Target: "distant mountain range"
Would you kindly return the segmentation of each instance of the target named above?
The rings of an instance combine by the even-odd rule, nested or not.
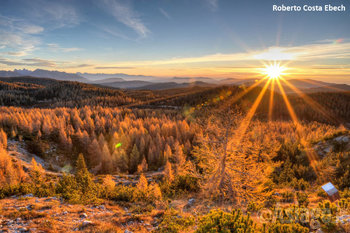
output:
[[[221,85],[246,85],[248,86],[256,82],[254,79],[240,79],[232,78],[218,79],[206,77],[159,77],[139,75],[131,75],[120,73],[112,74],[94,73],[69,73],[57,71],[51,71],[39,69],[32,71],[25,69],[16,69],[12,71],[0,71],[0,77],[19,77],[28,76],[42,78],[49,78],[64,81],[74,81],[108,87],[124,89],[153,90],[160,90],[180,88],[195,86],[207,87]],[[287,81],[297,88],[305,92],[311,93],[316,92],[350,91],[350,86],[345,84],[337,84],[312,80],[310,79],[292,79]],[[295,93],[295,90],[283,82],[281,83],[286,93]],[[276,85],[275,91],[279,91],[279,89]]]
[[[89,80],[77,74],[55,71],[50,71],[41,69],[37,69],[33,71],[27,70],[26,69],[20,70],[15,69],[14,71],[0,71],[0,77],[14,77],[27,76],[43,78],[50,78],[58,80],[67,81],[89,82]]]
[[[337,84],[325,82],[309,79],[291,79],[286,81],[288,82],[286,83],[280,80],[280,83],[286,93],[295,93],[299,90],[305,93],[327,92],[329,92],[350,91],[350,85],[342,84]],[[281,92],[279,87],[275,83],[275,87],[274,90],[278,92]],[[265,84],[263,83],[260,85],[262,86]]]

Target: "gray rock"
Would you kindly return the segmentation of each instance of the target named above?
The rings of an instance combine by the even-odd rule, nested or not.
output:
[[[23,195],[22,198],[29,198],[34,197],[34,195],[30,193],[30,194]]]
[[[133,233],[133,232],[126,229],[124,232],[125,233]]]
[[[82,227],[85,227],[93,224],[92,221],[86,220],[85,219],[82,223]]]
[[[48,198],[44,201],[48,201],[46,202],[51,201],[60,201],[60,199],[56,197],[51,197],[49,198]]]
[[[349,140],[350,139],[346,136],[340,136],[333,139],[339,143],[343,143],[341,142],[347,143]]]
[[[102,210],[106,210],[106,207],[104,205],[100,205],[96,207],[100,209]]]
[[[330,153],[332,149],[332,147],[328,147],[323,150],[327,153]]]
[[[192,199],[189,199],[187,204],[188,206],[192,206],[195,202],[196,200],[194,198],[190,198]]]
[[[18,231],[19,232],[21,233],[30,232],[27,228],[23,227],[21,228],[19,228]]]

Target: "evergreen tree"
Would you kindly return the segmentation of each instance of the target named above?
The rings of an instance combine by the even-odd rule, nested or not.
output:
[[[167,161],[164,169],[164,176],[165,180],[167,183],[171,183],[174,179],[174,177],[171,164],[169,161]]]
[[[82,176],[89,173],[87,169],[84,157],[82,153],[81,152],[78,156],[78,158],[76,164],[76,176]]]
[[[140,154],[137,148],[136,144],[134,144],[133,148],[130,154],[129,161],[129,172],[132,173],[136,172],[137,171],[137,167],[140,162]]]

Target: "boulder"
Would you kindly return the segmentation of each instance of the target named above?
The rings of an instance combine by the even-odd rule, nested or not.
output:
[[[86,220],[85,219],[82,223],[82,227],[85,227],[93,224],[92,221]]]

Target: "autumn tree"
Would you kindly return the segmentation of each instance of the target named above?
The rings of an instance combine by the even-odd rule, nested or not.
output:
[[[30,175],[33,182],[36,186],[40,185],[43,181],[44,177],[44,170],[41,164],[36,161],[34,157],[33,157],[31,161],[32,168],[30,172]]]
[[[7,136],[5,132],[1,129],[0,130],[0,147],[2,147],[6,149],[7,147]]]
[[[136,145],[135,143],[130,154],[129,159],[129,172],[132,173],[136,172],[137,171],[137,167],[140,162],[140,154]]]
[[[251,156],[250,154],[245,154],[241,152],[243,133],[240,127],[243,121],[240,115],[230,109],[226,109],[210,117],[205,121],[206,129],[205,133],[199,140],[200,145],[195,147],[194,152],[198,167],[202,175],[202,187],[205,194],[215,199],[231,201],[244,201],[247,195],[252,194],[255,186],[254,184],[258,179],[258,165]]]
[[[183,173],[186,161],[186,156],[183,152],[183,146],[176,142],[174,146],[175,148],[175,152],[173,156],[174,163],[175,169],[175,174],[177,175],[181,175]]]
[[[174,177],[171,163],[168,161],[167,160],[164,170],[164,175],[165,183],[166,181],[169,185],[174,179]]]
[[[111,195],[114,190],[115,186],[115,181],[114,181],[112,176],[111,175],[107,175],[106,178],[105,176],[102,182],[102,186],[104,189],[104,193],[106,198],[107,198]]]
[[[138,165],[137,172],[140,174],[146,172],[148,169],[148,165],[145,157],[144,157],[141,163],[141,164]]]
[[[22,166],[20,162],[14,162],[8,153],[1,146],[0,148],[0,187],[15,185],[26,180],[27,179],[27,175],[24,171]]]

